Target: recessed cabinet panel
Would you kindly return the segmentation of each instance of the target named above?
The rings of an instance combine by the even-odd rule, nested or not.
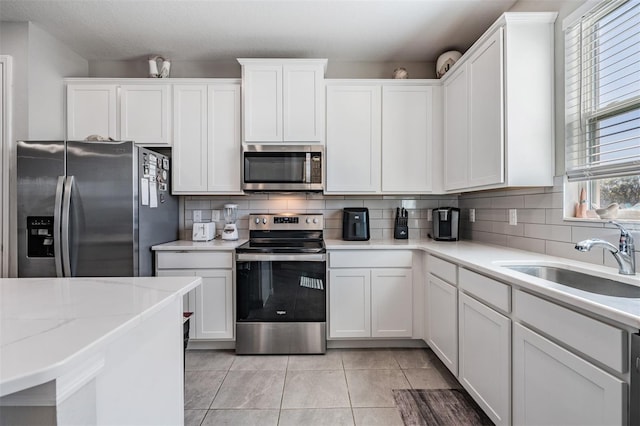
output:
[[[372,193],[379,191],[380,180],[381,130],[379,123],[381,119],[381,90],[379,86],[342,86],[336,85],[327,87],[327,119],[326,150],[327,161],[326,182],[326,193],[351,193],[355,192]]]
[[[89,84],[68,84],[67,89],[67,140],[83,140],[91,135],[98,135],[104,137],[110,137],[114,139],[120,139],[117,129],[117,98],[116,85],[108,84],[93,85]]]
[[[324,104],[323,100],[324,88],[323,84],[324,78],[322,67],[311,65],[283,65],[283,133],[285,141],[317,142],[324,140]]]
[[[457,288],[428,273],[427,290],[427,294],[426,298],[427,302],[426,313],[428,317],[426,323],[428,328],[427,332],[428,344],[434,352],[453,374],[457,376],[458,372],[458,319],[457,310],[458,306],[457,295]]]
[[[346,269],[344,270],[330,270],[329,297],[329,316],[330,332],[329,337],[333,338],[350,337],[371,337],[371,275],[369,269]]]
[[[422,86],[392,86],[383,86],[382,99],[382,191],[396,193],[429,192],[432,188],[432,161],[433,127],[432,116],[433,88]]]
[[[173,159],[173,185],[172,192],[207,192],[207,85],[174,85],[174,136]]]
[[[510,424],[511,414],[511,406],[510,402],[511,388],[510,384],[511,320],[463,293],[459,293],[459,380],[476,401],[496,424]]]
[[[214,193],[241,193],[241,147],[240,122],[241,118],[240,103],[240,84],[235,84],[208,85],[208,146],[207,191]]]
[[[121,85],[120,90],[120,122],[121,132],[120,139],[125,140],[132,140],[138,143],[148,145],[167,145],[171,144],[170,127],[170,85],[154,85]]]
[[[282,112],[283,95],[282,90],[282,65],[253,65],[243,67],[244,99],[244,137],[247,142],[271,142],[283,141]]]
[[[371,321],[372,337],[412,337],[413,311],[409,308],[412,306],[413,292],[412,273],[411,269],[372,269],[371,294]]]
[[[514,324],[513,365],[513,424],[522,425],[624,425],[627,409],[627,393],[628,385],[620,380],[519,324]]]
[[[469,148],[468,187],[504,183],[504,135],[503,108],[504,104],[503,95],[503,29],[498,29],[467,62],[469,80]]]
[[[445,81],[444,86],[444,184],[445,190],[455,190],[467,187],[468,174],[467,170],[468,164],[468,106],[467,101],[468,85],[466,64],[461,64],[454,74]]]
[[[201,286],[196,288],[196,311],[199,313],[196,318],[196,337],[203,339],[228,339],[233,338],[233,299],[232,292],[233,288],[232,271],[228,269],[226,270],[199,270],[196,274],[202,277],[202,282]]]

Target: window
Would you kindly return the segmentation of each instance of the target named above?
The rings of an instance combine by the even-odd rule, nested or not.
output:
[[[569,193],[577,194],[580,188],[587,189],[587,202],[590,209],[604,208],[613,203],[619,204],[619,219],[640,219],[640,0],[607,0],[600,2],[565,29],[565,133],[566,153],[565,158]],[[588,217],[600,218],[592,213]]]

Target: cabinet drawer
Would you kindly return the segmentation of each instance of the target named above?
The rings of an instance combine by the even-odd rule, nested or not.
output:
[[[453,284],[457,284],[456,269],[457,268],[455,264],[448,262],[436,257],[429,255],[427,262],[428,271],[432,274],[448,282]]]
[[[329,255],[329,267],[334,268],[412,268],[412,252],[404,250],[371,250],[341,251],[331,251]]]
[[[473,295],[496,308],[505,312],[510,312],[510,286],[468,270],[460,268],[459,273],[459,288]]]
[[[628,364],[628,339],[627,332],[581,314],[521,291],[514,291],[514,313],[518,318],[551,337],[574,349],[583,353],[621,373],[626,372]]]
[[[233,268],[233,256],[232,252],[207,252],[203,251],[165,252],[157,252],[157,269],[181,269],[204,268]]]

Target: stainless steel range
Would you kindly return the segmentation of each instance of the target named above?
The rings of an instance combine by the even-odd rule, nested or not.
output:
[[[323,214],[278,214],[251,214],[249,220],[250,240],[236,249],[236,266],[237,270],[236,289],[236,354],[305,354],[326,352],[326,250],[323,238]]]

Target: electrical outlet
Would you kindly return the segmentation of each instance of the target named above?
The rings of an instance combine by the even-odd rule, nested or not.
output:
[[[475,208],[471,208],[470,210],[469,208],[469,221],[473,223],[474,222],[476,221],[476,213]]]
[[[428,209],[427,212],[427,219],[429,222],[433,221],[433,213],[432,209]]]
[[[509,225],[513,225],[513,226],[517,225],[517,209],[509,209]]]
[[[202,211],[200,210],[194,210],[193,213],[193,222],[202,222]]]
[[[217,210],[213,209],[215,210],[211,210],[211,213],[212,221],[220,221],[221,219],[221,210]]]

